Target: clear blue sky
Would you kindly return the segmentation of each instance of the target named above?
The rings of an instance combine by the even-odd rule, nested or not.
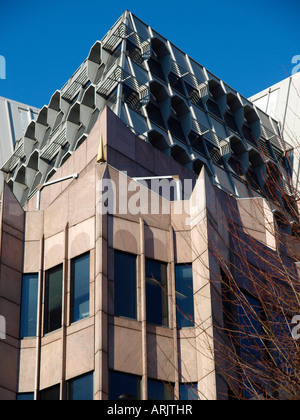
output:
[[[0,95],[38,107],[48,104],[51,96],[56,90],[61,88],[87,56],[92,45],[102,38],[123,12],[127,8],[204,66],[246,97],[250,96],[289,76],[293,68],[292,57],[300,54],[300,0],[205,0],[178,1],[162,0],[141,1],[133,0],[124,1],[116,0],[54,0],[48,1],[0,0],[0,55],[5,57],[7,65],[7,80],[0,80]]]

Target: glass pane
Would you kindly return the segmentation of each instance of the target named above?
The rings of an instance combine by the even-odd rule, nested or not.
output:
[[[109,377],[109,400],[140,400],[140,393],[141,381],[140,377],[117,372],[110,372]]]
[[[183,383],[185,384],[180,384],[180,394],[179,399],[182,400],[198,400],[198,384],[196,383]]]
[[[52,387],[41,391],[40,394],[40,400],[47,401],[59,401],[60,399],[60,386],[58,385]]]
[[[121,316],[134,319],[137,319],[137,293],[136,270],[136,256],[131,255],[119,252],[115,252],[114,255],[114,312],[115,316]]]
[[[238,316],[240,332],[240,351],[242,360],[246,363],[253,364],[257,367],[263,362],[264,346],[262,340],[263,332],[261,320],[261,307],[258,300],[249,295],[245,294],[246,302],[238,306]]]
[[[21,322],[20,338],[31,337],[35,337],[37,332],[37,317],[38,295],[38,274],[32,274],[23,276],[22,285]]]
[[[93,374],[89,374],[76,379],[75,379],[69,382],[69,393],[68,398],[69,400],[80,401],[92,401],[94,398]]]
[[[85,318],[89,317],[89,311],[90,289],[90,256],[91,255],[87,254],[78,258],[77,258],[72,261],[72,267],[71,271],[72,273],[72,313],[71,311],[72,318],[72,322],[75,322]]]
[[[157,325],[165,326],[169,326],[168,319],[168,299],[167,276],[167,264],[160,263],[155,261],[146,260],[146,302],[147,322]]]
[[[173,400],[174,398],[174,387],[172,384],[166,383],[159,381],[148,379],[148,400]]]
[[[175,267],[176,285],[176,296],[177,318],[177,324],[179,328],[188,327],[194,327],[194,307],[193,284],[193,278],[192,265],[178,265]]]
[[[60,266],[50,270],[46,274],[46,291],[45,314],[45,334],[61,328],[62,316],[62,286],[63,268],[64,267]]]
[[[17,401],[33,401],[34,399],[34,393],[20,393],[22,394],[17,394]]]

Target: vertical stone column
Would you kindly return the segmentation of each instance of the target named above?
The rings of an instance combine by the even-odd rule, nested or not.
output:
[[[177,324],[176,313],[176,298],[175,275],[175,263],[174,240],[174,233],[172,228],[170,225],[169,232],[169,293],[170,319],[170,327],[173,332],[174,356],[174,376],[175,380],[174,397],[175,401],[179,399],[179,366],[178,353],[179,355],[178,340]]]
[[[36,352],[35,371],[35,390],[34,388],[35,400],[39,399],[38,398],[39,387],[40,381],[40,371],[41,349],[41,345],[42,323],[43,318],[42,311],[43,289],[44,283],[44,235],[40,241],[39,269],[39,278],[38,301],[37,324]]]
[[[104,400],[108,399],[108,277],[107,261],[108,247],[108,214],[101,214],[97,201],[100,197],[96,193],[96,205],[95,230],[96,234],[95,255],[95,304],[95,362],[94,385],[94,400]],[[105,166],[99,165],[96,169],[96,185],[103,176]]]
[[[68,314],[68,310],[69,306],[68,304],[69,300],[70,280],[70,271],[68,255],[69,239],[69,226],[67,222],[64,232],[64,248],[63,271],[63,287],[62,294],[63,298],[62,303],[62,327],[61,331],[62,339],[62,356],[61,373],[61,377],[60,396],[61,400],[65,400],[67,396],[66,381],[65,383],[66,375],[66,350],[67,338]]]
[[[142,326],[142,389],[141,400],[147,400],[148,396],[148,385],[147,381],[148,377],[148,367],[147,344],[147,333],[146,310],[146,289],[145,266],[145,233],[144,220],[140,217],[139,221],[140,225],[139,248],[139,270],[138,274],[139,276],[138,283],[140,286],[140,303],[141,301],[140,310],[140,319]]]

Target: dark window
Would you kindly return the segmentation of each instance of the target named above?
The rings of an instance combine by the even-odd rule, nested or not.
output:
[[[165,82],[166,82],[163,70],[162,69],[161,64],[156,60],[152,58],[150,58],[148,62],[149,68],[152,74],[161,80]]]
[[[109,400],[141,400],[141,378],[137,376],[118,372],[111,371],[109,374]]]
[[[137,111],[141,108],[140,97],[139,99],[139,94],[131,88],[125,84],[123,84],[123,96],[122,98],[123,102],[127,103],[131,108]]]
[[[199,107],[204,110],[204,107],[203,102],[199,94],[198,90],[187,83],[185,83],[188,93],[191,103]]]
[[[168,121],[169,128],[172,135],[185,143],[186,143],[185,135],[184,134],[180,121],[173,117],[170,117]]]
[[[71,267],[71,321],[75,322],[85,318],[89,317],[90,284],[90,255],[89,253],[72,260]]]
[[[262,322],[262,311],[260,303],[257,299],[247,294],[244,294],[245,303],[238,306],[238,317],[240,333],[240,352],[242,360],[249,363],[258,366],[262,362],[263,356],[263,344],[262,337],[263,333]]]
[[[220,153],[220,149],[215,146],[211,145],[211,143],[207,142],[206,143],[207,147],[209,152],[209,154],[213,163],[217,165],[222,167],[224,170],[224,161]]]
[[[252,129],[246,124],[244,124],[242,128],[243,134],[246,140],[247,140],[253,145],[256,147],[257,147],[257,144],[255,139],[253,135]]]
[[[236,123],[235,117],[230,113],[228,112],[226,112],[224,116],[225,121],[229,128],[234,131],[237,132],[239,132],[238,127]]]
[[[206,105],[207,103],[208,110],[213,114],[219,118],[222,119],[222,115],[221,115],[219,107],[217,103],[211,99],[208,99]]]
[[[93,373],[91,373],[72,380],[68,381],[68,400],[81,401],[92,401],[94,398],[94,396]]]
[[[40,391],[40,400],[45,401],[59,401],[60,399],[60,385],[57,385],[50,388]]]
[[[115,316],[120,316],[135,319],[137,319],[137,289],[136,256],[116,251],[115,250],[114,257],[114,312]]]
[[[179,394],[180,392],[179,399],[182,400],[198,400],[198,384],[196,383],[181,383],[183,384],[180,384]]]
[[[159,126],[165,129],[167,129],[166,128],[163,117],[161,113],[160,108],[151,102],[149,102],[149,103],[147,106],[147,111],[150,121],[152,121]]]
[[[21,338],[30,337],[35,337],[37,332],[37,317],[38,295],[38,274],[29,274],[23,276],[22,283],[22,292],[21,315],[21,323],[20,336]]]
[[[184,96],[185,96],[185,93],[181,78],[175,74],[171,72],[168,77],[169,81],[170,84],[173,89],[180,93]]]
[[[164,326],[169,326],[168,317],[168,298],[167,275],[167,264],[156,262],[158,261],[146,260],[146,302],[147,322],[157,325]]]
[[[44,333],[46,334],[58,329],[61,328],[62,322],[62,292],[63,270],[63,266],[61,265],[57,267],[47,271],[46,274],[45,306],[45,312]]]
[[[194,306],[193,283],[193,278],[192,265],[176,265],[175,269],[176,285],[176,297],[177,319],[177,325],[179,328],[188,327],[194,327]]]
[[[206,154],[204,146],[204,140],[202,136],[192,131],[189,135],[189,139],[192,147],[198,152],[206,157]]]
[[[148,380],[148,400],[173,400],[174,398],[174,385],[169,383],[163,383],[165,382],[149,379]]]
[[[127,54],[133,61],[140,65],[144,64],[143,63],[143,59],[140,48],[135,45],[128,40],[127,39],[127,44],[126,48]]]
[[[17,394],[17,401],[33,401],[34,399],[34,393],[21,393]]]
[[[255,171],[252,169],[248,169],[246,176],[247,178],[248,183],[249,181],[250,190],[259,191],[261,190],[260,187],[259,181]]]
[[[238,159],[232,156],[231,156],[228,161],[228,165],[231,171],[232,172],[239,176],[242,176],[243,174],[243,172],[240,163]]]

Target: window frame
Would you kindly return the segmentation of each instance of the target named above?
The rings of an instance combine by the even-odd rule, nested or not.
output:
[[[62,327],[63,305],[63,293],[64,271],[64,264],[62,263],[56,266],[49,269],[45,271],[45,281],[44,304],[44,316],[43,329],[44,335],[46,335],[52,333],[61,329]],[[58,328],[52,329],[49,326],[50,319],[49,318],[49,274],[62,270],[61,271],[61,316],[60,325]]]
[[[169,293],[170,289],[169,280],[169,263],[149,258],[145,258],[145,284],[146,306],[146,320],[147,324],[159,326],[159,327],[170,328],[170,310]],[[165,295],[166,310],[166,314],[164,317],[163,311],[163,299],[161,298],[161,303],[162,321],[160,324],[149,321],[149,306],[147,288],[147,262],[151,263],[155,263],[160,265],[164,265],[166,269],[166,282]],[[164,325],[163,320],[164,322],[164,318],[166,319],[166,325]],[[163,285],[161,288],[164,289]],[[162,296],[162,290],[161,292],[161,296]]]
[[[130,253],[118,250],[119,249],[114,249],[114,278],[113,282],[114,286],[114,316],[120,318],[130,319],[131,320],[138,321],[139,316],[138,303],[138,256],[135,254]],[[135,260],[135,276],[134,283],[133,287],[135,292],[134,295],[134,316],[130,316],[127,314],[123,314],[119,313],[122,311],[117,312],[116,309],[117,305],[116,298],[116,268],[115,270],[116,264],[116,255],[120,255],[124,257],[129,257]],[[129,312],[131,312],[132,308],[131,308]]]
[[[21,301],[20,322],[20,339],[34,338],[37,336],[38,320],[39,295],[39,290],[40,286],[39,275],[38,273],[23,273],[22,278],[22,286]],[[37,284],[36,285],[36,309],[35,330],[35,335],[26,335],[22,334],[23,327],[24,321],[24,299],[24,281],[26,277],[30,277],[31,276],[35,276]],[[27,329],[26,327],[27,331],[29,326],[28,318],[26,321]],[[29,311],[27,309],[27,315]]]
[[[91,296],[91,286],[90,282],[91,268],[91,255],[90,251],[89,251],[75,257],[70,260],[70,300],[69,304],[70,310],[70,324],[71,324],[82,321],[85,319],[89,318],[91,314],[91,304],[90,300]],[[86,257],[88,256],[89,258],[89,262],[88,285],[88,299],[89,307],[88,316],[86,316],[82,318],[76,319],[75,314],[75,297],[74,293],[75,287],[75,280],[74,273],[75,269],[74,264],[77,261]]]
[[[193,272],[193,268],[192,263],[181,263],[179,264],[175,264],[175,280],[176,310],[176,324],[178,329],[195,328],[195,310],[194,293]],[[179,325],[178,320],[178,314],[182,317],[183,317],[178,308],[179,308],[177,294],[180,293],[177,289],[177,268],[180,268],[178,267],[183,267],[190,268],[191,272],[191,279],[192,287],[191,291],[192,295],[192,313],[187,315],[191,315],[191,319],[186,319],[186,321],[191,325]]]

